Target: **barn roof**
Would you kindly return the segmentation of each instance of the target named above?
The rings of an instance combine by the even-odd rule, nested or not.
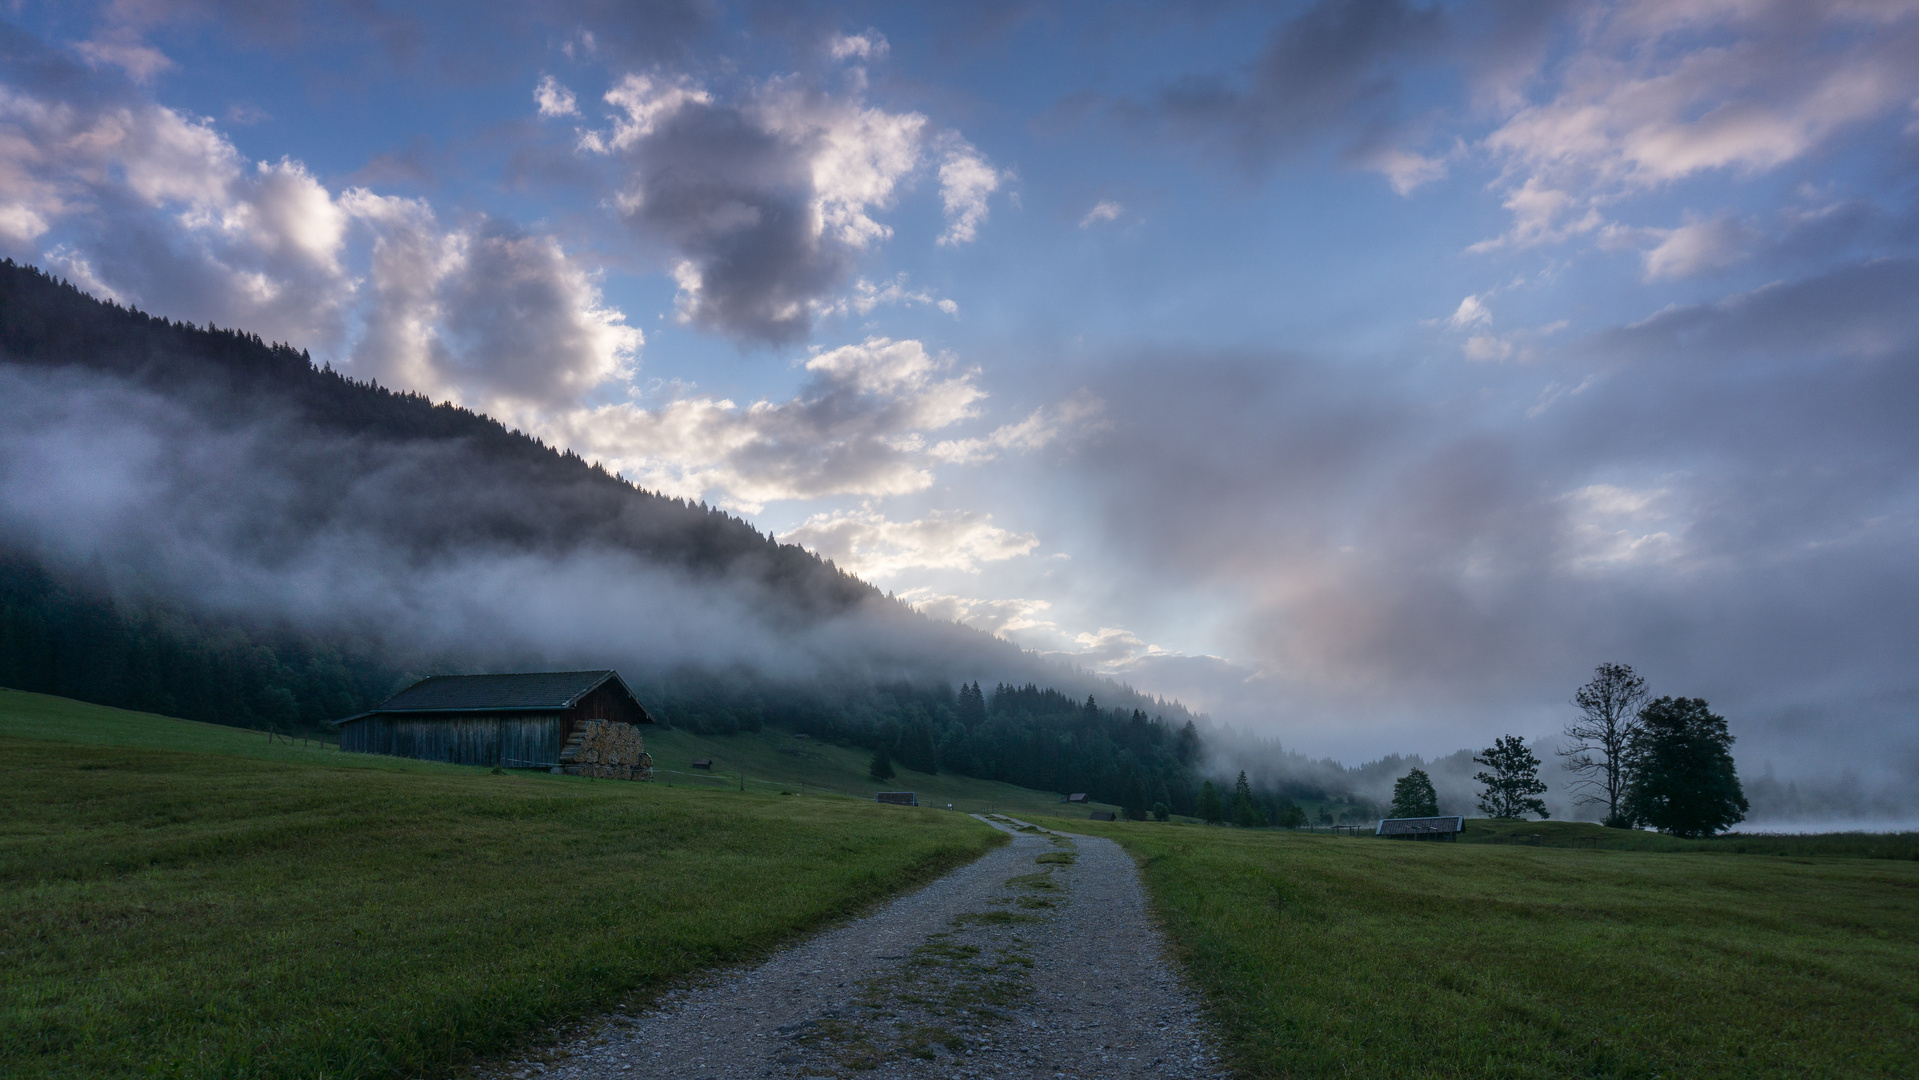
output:
[[[1463,832],[1463,816],[1439,816],[1395,819],[1381,819],[1375,835],[1384,836],[1446,834]]]
[[[437,676],[421,680],[375,707],[371,713],[486,712],[559,710],[572,707],[577,700],[610,680],[630,697],[634,696],[614,670]]]

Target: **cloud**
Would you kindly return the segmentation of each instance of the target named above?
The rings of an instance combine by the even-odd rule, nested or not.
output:
[[[1645,280],[1649,281],[1693,277],[1735,265],[1750,255],[1758,240],[1755,230],[1737,218],[1728,215],[1701,221],[1693,221],[1673,229],[1647,231],[1658,243],[1642,253]]]
[[[988,197],[999,188],[1003,178],[1001,173],[992,167],[978,151],[954,132],[945,132],[938,140],[938,149],[941,160],[938,171],[947,228],[938,239],[939,245],[956,245],[971,242],[976,239],[979,227],[989,215]]]
[[[1055,623],[1043,617],[1051,606],[1048,601],[1022,598],[998,599],[978,599],[938,593],[928,588],[921,587],[900,592],[899,597],[930,617],[954,622],[1011,640],[1028,631],[1037,631],[1048,634],[1056,631]]]
[[[1120,104],[1115,111],[1135,126],[1218,147],[1248,167],[1261,168],[1328,140],[1340,143],[1348,157],[1394,176],[1396,186],[1414,187],[1433,167],[1413,164],[1416,154],[1386,149],[1386,139],[1399,128],[1403,82],[1409,74],[1444,57],[1451,30],[1444,11],[1396,1],[1326,0],[1276,24],[1242,77],[1230,78],[1214,73],[1194,73],[1168,86],[1149,102]]]
[[[122,69],[137,83],[147,83],[157,76],[178,66],[156,48],[133,41],[96,40],[78,42],[73,49],[93,66],[109,65]]]
[[[1597,216],[1608,202],[1707,172],[1761,174],[1811,154],[1838,132],[1904,107],[1919,93],[1919,10],[1908,4],[1874,5],[1761,2],[1748,4],[1620,4],[1572,24],[1579,38],[1574,53],[1546,78],[1547,98],[1523,103],[1481,145],[1505,165],[1514,224],[1507,234],[1479,248],[1557,243],[1598,226]]]
[[[862,343],[814,353],[803,366],[812,377],[796,398],[782,402],[762,400],[743,407],[731,400],[685,390],[653,409],[626,402],[594,407],[551,419],[547,428],[557,439],[651,489],[693,497],[716,491],[727,505],[755,511],[769,501],[847,495],[878,497],[910,493],[930,487],[935,458],[926,451],[925,435],[973,417],[984,394],[966,374],[943,378],[951,360],[928,353],[918,341],[870,338]]]
[[[1097,223],[1115,221],[1124,211],[1124,207],[1120,203],[1110,200],[1102,200],[1094,205],[1080,220],[1079,227],[1085,229]]]
[[[90,292],[197,322],[213,321],[304,346],[362,377],[513,416],[573,405],[591,388],[629,374],[643,339],[604,303],[595,280],[550,237],[530,234],[496,218],[474,217],[454,227],[441,224],[428,202],[378,195],[363,188],[332,191],[297,160],[248,162],[210,120],[175,111],[69,67],[42,52],[44,91],[16,81],[0,85],[0,221],[15,257],[59,266]]]
[[[890,47],[884,35],[870,28],[863,33],[856,35],[835,35],[829,39],[827,47],[829,56],[835,60],[857,59],[862,61],[883,58],[888,54]]]
[[[949,315],[958,316],[958,303],[948,298],[937,297],[929,289],[912,289],[908,282],[908,274],[903,271],[882,285],[877,285],[863,277],[855,281],[852,295],[817,307],[818,314],[845,314],[849,310],[865,316],[881,306],[904,305],[930,305]]]
[[[772,80],[727,103],[689,81],[630,75],[606,97],[623,111],[609,136],[589,131],[580,143],[587,152],[617,153],[628,174],[616,202],[632,226],[676,250],[677,309],[683,321],[745,340],[776,343],[800,340],[849,275],[856,257],[890,238],[893,230],[879,219],[923,165],[929,149],[924,115],[869,106],[858,94],[836,95],[806,85],[796,77]],[[971,240],[987,214],[986,200],[1001,176],[969,144],[949,133],[936,141],[948,225],[942,242]]]
[[[543,75],[533,91],[540,118],[552,118],[579,115],[576,95],[551,75]]]
[[[935,512],[915,521],[893,521],[871,510],[818,513],[779,538],[783,542],[798,543],[862,577],[884,579],[908,570],[952,570],[978,574],[981,563],[1009,560],[1029,554],[1039,545],[1036,536],[1011,532],[992,524],[991,514],[965,511]]]
[[[552,237],[526,235],[505,222],[482,218],[463,228],[444,230],[425,201],[386,197],[355,189],[341,200],[350,213],[376,228],[368,278],[371,294],[365,332],[355,346],[350,371],[528,423],[545,412],[572,407],[593,388],[629,377],[644,338],[618,311],[604,306],[594,278],[570,260]]]
[[[91,76],[24,42],[15,45],[40,63],[18,64],[0,94],[0,239],[16,259],[36,260],[51,249],[87,265],[94,283],[131,302],[163,308],[196,320],[241,324],[272,338],[333,345],[345,334],[344,309],[353,284],[342,259],[348,220],[324,186],[297,161],[247,163],[210,121],[162,107],[131,93],[96,86]]]
[[[1040,449],[1068,434],[1098,430],[1101,425],[1097,419],[1103,403],[1082,389],[1070,396],[1057,407],[1036,409],[1022,421],[1000,426],[984,437],[940,441],[930,449],[931,456],[941,461],[956,464],[972,464],[992,460],[1008,450],[1029,451]]]
[[[1447,325],[1457,330],[1464,330],[1480,325],[1490,324],[1492,316],[1490,310],[1482,301],[1478,295],[1469,295],[1462,300],[1456,310],[1446,321]]]

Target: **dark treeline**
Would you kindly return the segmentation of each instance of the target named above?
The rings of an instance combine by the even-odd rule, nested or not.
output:
[[[152,602],[134,606],[55,578],[22,556],[0,553],[0,685],[122,708],[261,730],[321,732],[326,722],[359,712],[383,699],[409,678],[366,652],[319,642],[295,632],[263,633]]]
[[[701,733],[722,734],[774,726],[844,745],[885,750],[893,763],[922,773],[945,772],[1065,793],[1084,792],[1096,800],[1120,805],[1140,819],[1157,802],[1180,814],[1196,813],[1200,736],[1192,719],[1181,714],[1177,728],[1163,716],[1132,707],[1104,708],[1092,697],[1079,701],[1055,689],[1001,684],[988,692],[974,684],[921,686],[903,682],[826,690],[818,686],[769,687],[748,677],[716,678],[711,673],[689,670],[639,682],[634,689],[660,720]]]

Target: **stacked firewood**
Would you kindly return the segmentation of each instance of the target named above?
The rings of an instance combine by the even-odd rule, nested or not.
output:
[[[652,780],[652,761],[636,726],[624,722],[601,720],[585,720],[574,730],[560,756],[561,771],[570,775],[636,780]]]

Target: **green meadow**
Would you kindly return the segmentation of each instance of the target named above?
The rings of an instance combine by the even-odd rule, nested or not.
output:
[[[268,740],[256,733],[0,691],[0,1076],[27,1077],[380,1077],[434,1074],[508,1051],[560,1023],[637,1001],[696,968],[743,961],[976,857],[1003,837],[964,815],[749,785],[747,792],[470,769],[362,755]]]
[[[678,729],[645,728],[646,745],[654,758],[656,781],[668,785],[740,789],[742,777],[746,790],[775,792],[784,790],[814,794],[838,794],[870,801],[879,790],[914,790],[923,806],[948,806],[965,813],[1000,812],[1024,816],[1047,815],[1086,819],[1090,809],[1118,810],[1113,804],[1062,804],[1058,795],[994,781],[945,774],[918,773],[894,763],[897,774],[893,780],[879,781],[868,776],[871,753],[769,729],[756,733],[704,738]],[[691,768],[696,758],[713,761],[712,773]]]
[[[1741,837],[1684,846],[1649,834],[1642,842],[1669,850],[1622,851],[1573,845],[1588,826],[1475,822],[1481,843],[1442,844],[1150,823],[1077,826],[1119,840],[1139,861],[1149,892],[1191,974],[1223,1026],[1234,1071],[1245,1077],[1488,1078],[1912,1077],[1919,1062],[1919,869],[1913,836],[1888,841],[1877,857],[1806,854],[1815,849],[1848,851],[1853,841],[1784,837],[1773,854],[1740,853]]]

